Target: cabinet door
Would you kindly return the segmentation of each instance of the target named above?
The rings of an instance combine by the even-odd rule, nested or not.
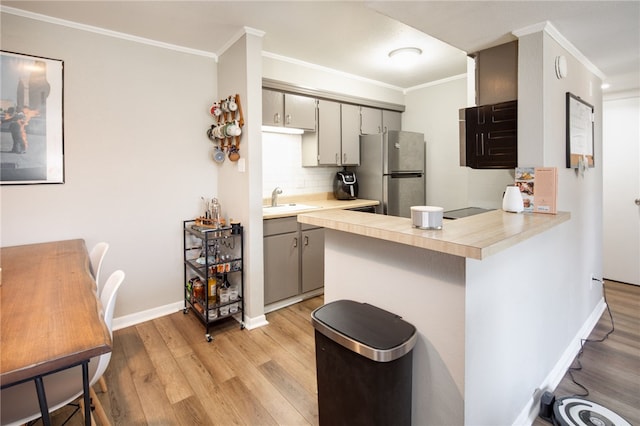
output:
[[[467,108],[465,112],[466,157],[467,166],[477,169],[512,169],[517,167],[517,100],[503,103]]]
[[[362,134],[374,134],[381,133],[382,119],[382,114],[381,110],[373,108],[367,107],[361,107],[361,125],[360,129]]]
[[[262,124],[272,126],[284,126],[284,98],[282,93],[270,90],[262,89]]]
[[[294,296],[299,293],[299,249],[298,232],[264,237],[264,303],[268,304]]]
[[[315,112],[316,106],[316,98],[290,94],[284,94],[285,115],[284,124],[287,127],[299,128],[312,131],[316,131],[316,116]]]
[[[360,161],[360,149],[359,142],[360,118],[359,107],[354,105],[342,104],[341,107],[341,165],[359,165]]]
[[[340,164],[340,140],[341,136],[340,125],[340,104],[332,101],[319,100],[318,103],[318,163],[324,165],[336,165]]]
[[[302,267],[302,291],[303,293],[320,288],[324,286],[324,228],[301,231]]]
[[[382,116],[383,130],[386,131],[392,130],[393,131],[401,131],[401,113],[397,111],[382,110]]]

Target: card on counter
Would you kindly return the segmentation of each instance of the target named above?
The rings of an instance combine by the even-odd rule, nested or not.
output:
[[[540,168],[535,168],[535,202],[533,211],[537,213],[542,213],[557,214],[557,197],[558,175],[556,167],[542,167]]]

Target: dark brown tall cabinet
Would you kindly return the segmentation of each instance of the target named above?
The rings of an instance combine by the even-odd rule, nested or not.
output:
[[[517,167],[517,100],[469,108],[461,111],[464,115],[464,139],[466,143],[465,150],[465,165],[472,168],[481,169],[507,169]]]

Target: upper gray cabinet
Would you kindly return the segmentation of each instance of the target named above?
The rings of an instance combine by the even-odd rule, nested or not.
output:
[[[382,133],[382,110],[374,108],[362,106],[361,109],[361,117],[360,134],[373,134]]]
[[[335,166],[358,165],[360,161],[359,134],[360,124],[360,111],[358,106],[319,99],[318,104],[317,114],[318,129],[316,133],[304,133],[302,140],[302,166]]]
[[[316,99],[311,97],[297,95],[264,89],[262,91],[263,106],[262,121],[263,125],[285,127],[289,127],[312,131],[316,131]]]
[[[359,141],[360,131],[360,107],[355,105],[341,104],[341,165],[360,165],[360,145]]]
[[[390,131],[388,130],[397,131],[401,131],[401,112],[395,111],[386,110],[382,110],[382,119],[383,131]]]
[[[361,126],[360,128],[361,134],[376,134],[391,130],[401,131],[401,112],[396,111],[384,110],[363,106],[361,109]]]

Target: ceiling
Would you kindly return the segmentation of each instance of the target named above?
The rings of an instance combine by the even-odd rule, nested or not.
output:
[[[246,26],[264,32],[263,49],[267,54],[288,58],[355,75],[389,86],[406,89],[466,72],[466,54],[515,39],[512,32],[532,25],[549,22],[594,65],[611,85],[610,91],[635,90],[640,89],[640,1],[339,1],[8,1],[2,1],[5,10],[17,9],[219,55]],[[396,66],[388,59],[388,51],[405,46],[417,46],[425,52],[414,66]]]

